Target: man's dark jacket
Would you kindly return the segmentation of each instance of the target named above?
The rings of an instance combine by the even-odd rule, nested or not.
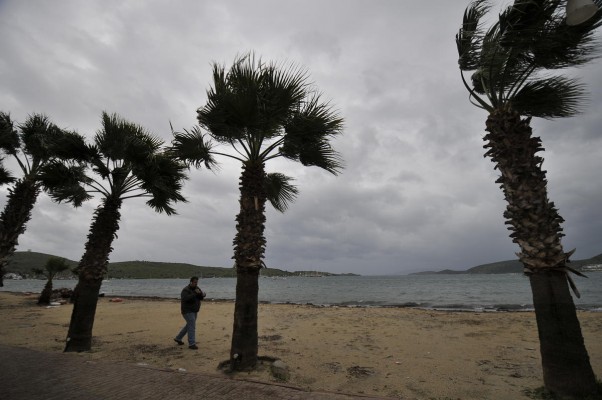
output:
[[[195,290],[188,285],[182,290],[181,295],[181,310],[182,314],[191,313],[198,313],[200,309],[201,301],[203,297],[202,291],[201,293],[196,293]]]

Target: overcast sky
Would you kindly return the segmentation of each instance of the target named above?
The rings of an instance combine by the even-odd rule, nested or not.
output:
[[[345,118],[345,133],[332,144],[345,158],[346,168],[340,176],[286,161],[271,161],[266,168],[295,177],[301,195],[284,215],[268,208],[266,228],[267,245],[265,262],[268,266],[288,270],[316,270],[367,275],[408,273],[422,270],[465,269],[484,263],[513,259],[519,248],[509,239],[502,214],[506,206],[491,161],[483,157],[485,112],[471,105],[460,79],[454,38],[469,0],[399,1],[306,0],[302,1],[98,0],[0,0],[0,108],[21,123],[31,113],[45,113],[58,125],[91,138],[100,127],[101,111],[115,112],[169,142],[171,121],[176,131],[196,125],[196,109],[205,105],[213,61],[228,66],[238,54],[254,51],[265,60],[298,63],[306,68],[314,84]],[[192,171],[183,191],[189,202],[177,205],[177,217],[154,213],[140,198],[126,201],[110,261],[143,260],[181,262],[231,268],[240,165],[223,157],[220,172]],[[590,101],[582,115],[561,121],[533,121],[534,134],[542,137],[550,195],[565,220],[564,249],[578,248],[574,259],[589,258],[602,252],[601,184],[602,158],[602,75],[601,60],[574,72],[590,87]],[[96,200],[77,209],[52,203],[46,195],[41,195],[17,250],[49,253],[78,261],[82,255]],[[6,187],[0,189],[0,207],[5,205]]]

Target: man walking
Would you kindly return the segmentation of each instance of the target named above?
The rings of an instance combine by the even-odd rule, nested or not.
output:
[[[200,309],[202,299],[206,296],[206,293],[201,290],[198,286],[198,277],[192,277],[189,284],[181,291],[181,313],[186,322],[185,326],[180,331],[174,340],[179,346],[185,344],[182,340],[186,334],[188,337],[189,349],[197,350],[198,349],[195,338],[196,323],[197,315]]]

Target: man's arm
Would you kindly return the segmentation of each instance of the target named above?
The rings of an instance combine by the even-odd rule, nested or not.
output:
[[[186,288],[182,290],[181,295],[181,299],[183,302],[190,303],[194,301],[197,296],[196,293],[190,290],[187,290]]]

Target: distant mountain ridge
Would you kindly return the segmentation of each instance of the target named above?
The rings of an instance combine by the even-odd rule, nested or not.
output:
[[[201,266],[190,264],[146,261],[109,262],[108,269],[108,278],[119,279],[123,278],[140,279],[172,279],[176,278],[187,279],[192,276],[209,277],[236,277],[235,268],[228,268]],[[6,273],[15,273],[22,276],[31,276],[33,268],[43,268],[49,258],[59,256],[29,251],[15,252],[6,268]],[[260,271],[262,276],[321,276],[350,275],[354,274],[337,274],[315,271],[297,271],[291,272],[273,268],[264,268]],[[77,266],[78,262],[64,258],[72,270]],[[71,271],[67,271],[58,276],[60,278],[73,277]]]
[[[439,271],[427,271],[414,273],[410,275],[442,274],[493,274],[516,273],[523,273],[523,265],[517,260],[506,260],[508,261],[503,261],[479,265],[464,271],[452,270],[447,269]],[[602,254],[598,255],[588,259],[574,260],[569,263],[570,267],[576,270],[581,271],[584,266],[602,264]]]
[[[108,277],[116,279],[126,278],[137,279],[151,278],[158,279],[186,279],[192,276],[211,277],[232,277],[236,276],[234,268],[229,268],[202,266],[184,263],[155,262],[151,261],[127,261],[123,262],[108,263]],[[517,260],[509,260],[479,265],[465,270],[454,270],[446,269],[438,271],[428,271],[413,273],[409,275],[438,274],[489,274],[522,273],[523,269],[522,264]],[[15,273],[22,276],[31,276],[33,268],[43,268],[49,258],[59,256],[29,251],[15,252],[6,269],[6,273]],[[355,275],[357,274],[338,274],[316,271],[296,271],[292,272],[273,268],[265,268],[260,271],[263,276],[309,276],[313,277],[326,276]],[[591,258],[571,261],[570,266],[574,269],[579,270],[588,265],[602,265],[602,253]],[[75,268],[78,264],[76,261],[65,259],[71,268]],[[59,276],[59,278],[73,277],[71,273],[68,271]]]

